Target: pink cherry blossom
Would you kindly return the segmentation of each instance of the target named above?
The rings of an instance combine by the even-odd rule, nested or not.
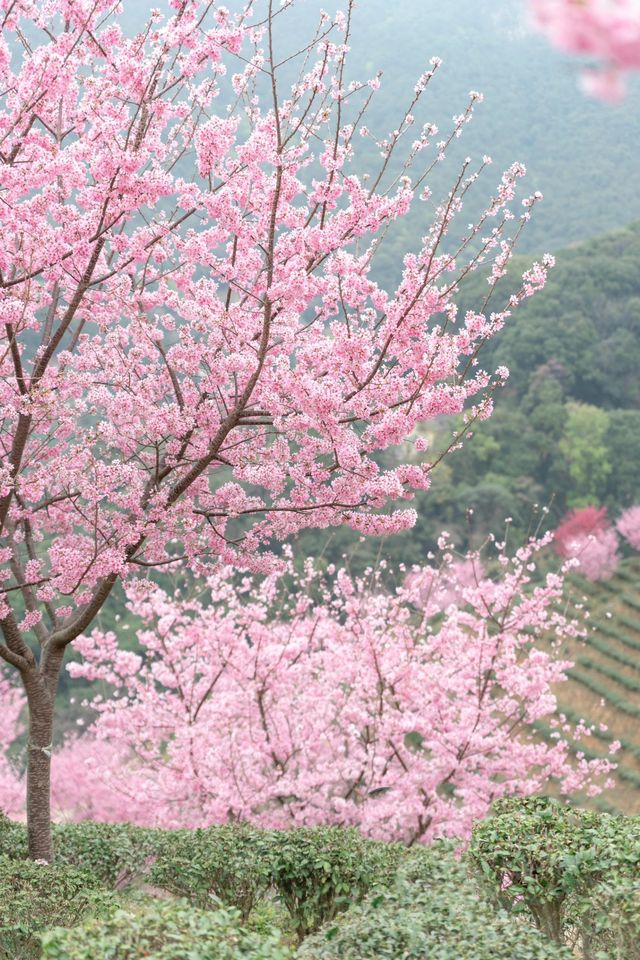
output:
[[[434,149],[432,124],[408,145],[416,107],[441,65],[437,58],[410,93],[396,130],[379,134],[380,169],[365,182],[356,135],[380,80],[377,75],[342,86],[353,7],[332,19],[327,14],[298,55],[299,78],[287,88],[279,66],[286,13],[265,1],[234,14],[200,0],[174,0],[167,15],[153,10],[146,30],[129,37],[117,21],[119,6],[105,0],[20,0],[4,5],[0,71],[0,232],[0,398],[1,408],[0,521],[3,591],[0,595],[1,656],[23,680],[30,721],[31,816],[29,831],[31,855],[50,859],[48,778],[55,692],[64,649],[90,627],[117,582],[164,568],[206,577],[222,563],[270,575],[282,565],[272,545],[306,529],[345,524],[366,534],[392,533],[413,525],[416,514],[403,503],[430,484],[432,461],[382,466],[380,452],[402,444],[422,421],[467,411],[452,450],[492,411],[493,395],[506,377],[480,365],[480,348],[507,323],[512,309],[544,283],[549,259],[528,272],[506,311],[457,316],[455,294],[467,273],[485,266],[491,290],[503,274],[537,194],[519,214],[512,211],[524,166],[515,162],[487,195],[486,210],[456,243],[451,232],[469,188],[488,167],[488,157],[452,171],[452,190],[439,200],[417,251],[405,257],[398,285],[381,286],[375,267],[387,230],[428,192],[429,173],[470,121],[480,96],[474,91]],[[113,671],[136,670],[131,657],[113,657]]]
[[[143,660],[120,652],[115,635],[96,631],[78,641],[84,659],[68,666],[73,675],[110,684],[115,696],[95,704],[100,715],[90,736],[65,749],[61,769],[79,785],[68,798],[54,792],[65,815],[132,819],[144,824],[191,826],[242,819],[274,827],[330,822],[355,824],[371,836],[414,843],[442,835],[467,836],[473,822],[497,795],[537,793],[553,776],[568,793],[584,786],[597,793],[612,765],[608,760],[574,763],[571,758],[572,735],[556,716],[555,684],[565,680],[570,661],[563,656],[563,641],[583,634],[580,625],[565,613],[561,574],[534,582],[537,553],[547,541],[533,542],[496,565],[500,576],[488,577],[477,555],[460,560],[448,547],[436,569],[426,574],[433,586],[430,596],[448,602],[425,609],[424,588],[415,571],[398,590],[389,590],[372,570],[356,581],[342,569],[330,583],[308,566],[292,591],[292,567],[284,584],[275,573],[258,583],[250,577],[240,582],[232,569],[209,581],[211,600],[176,600],[145,580],[129,583],[130,608],[146,622],[138,636],[144,650]],[[531,725],[544,717],[558,731],[548,744],[533,735]],[[88,783],[72,773],[79,745]]]
[[[556,551],[562,558],[574,560],[579,572],[592,581],[611,578],[619,563],[618,546],[618,539],[614,528],[609,524],[606,508],[586,507],[571,511],[563,520],[554,533],[554,542]]]
[[[636,505],[629,508],[623,512],[616,523],[616,527],[619,533],[626,539],[630,546],[636,550],[640,550],[640,506]]]
[[[582,78],[583,87],[588,93],[610,102],[617,102],[625,93],[625,74],[640,69],[640,2],[636,0],[530,0],[530,8],[534,21],[542,31],[546,33],[554,45],[570,53],[595,58],[599,64],[599,69],[585,69]]]
[[[0,712],[0,740],[2,747],[0,754],[0,812],[11,817],[19,817],[24,808],[24,786],[18,767],[9,759],[8,749],[19,734],[23,733],[21,717],[25,704],[25,698],[20,688],[9,680],[5,674],[0,672],[0,701],[2,705]]]

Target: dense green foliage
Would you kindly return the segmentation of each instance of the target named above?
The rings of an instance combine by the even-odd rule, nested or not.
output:
[[[88,869],[102,885],[111,888],[126,886],[138,877],[146,875],[157,854],[159,832],[123,824],[98,823],[91,821],[54,825],[54,843],[56,862],[65,866]]]
[[[403,849],[396,845],[388,845],[366,840],[355,829],[329,828],[307,828],[272,833],[267,854],[272,882],[279,897],[289,912],[294,928],[300,940],[332,919],[376,887],[385,883],[394,875]]]
[[[335,917],[339,912],[394,875],[403,848],[368,841],[355,830],[329,827],[283,831],[268,831],[242,826],[218,826],[200,830],[157,831],[157,858],[149,875],[150,881],[177,895],[185,896],[195,905],[203,908],[217,900],[237,909],[245,921],[258,902],[272,889],[288,911],[291,927],[300,939]]]
[[[625,877],[603,882],[594,890],[589,907],[592,927],[595,934],[593,939],[606,950],[606,956],[612,960],[640,960],[640,880],[637,878]]]
[[[13,860],[0,855],[0,960],[28,960],[39,956],[39,933],[46,928],[58,925],[72,928],[88,914],[104,915],[112,905],[111,895],[101,888],[96,878],[87,870],[76,870],[60,866],[48,866],[25,860]]]
[[[265,894],[270,885],[268,864],[259,840],[260,832],[243,826],[216,826],[206,829],[159,832],[158,845],[158,857],[149,875],[152,882],[176,895],[186,897],[197,907],[205,908],[216,900],[238,910],[245,921],[257,903]]]
[[[493,418],[479,426],[472,441],[448,460],[447,491],[430,507],[428,494],[420,508],[421,523],[462,526],[465,506],[475,507],[487,529],[493,521],[499,529],[506,515],[512,515],[516,527],[524,532],[530,522],[533,503],[551,505],[551,522],[555,522],[571,507],[594,503],[608,506],[613,515],[640,499],[640,379],[640,276],[636,267],[640,257],[640,224],[561,252],[544,291],[524,304],[493,343],[488,344],[482,361],[490,367],[506,364],[511,374],[508,386],[497,398]],[[482,294],[482,277],[477,275],[469,282],[461,308],[472,307]],[[513,288],[509,284],[497,296],[496,306],[505,301]]]
[[[514,921],[501,911],[494,911],[480,898],[463,865],[448,850],[439,850],[436,855],[430,851],[418,853],[392,888],[375,894],[360,905],[351,909],[340,925],[331,927],[306,940],[298,955],[306,960],[372,960],[396,960],[401,957],[405,960],[551,960],[570,959],[570,954],[561,947],[553,944],[531,927]]]
[[[144,830],[125,825],[92,824],[60,825],[55,834],[60,863],[52,867],[0,855],[0,960],[172,960],[341,960],[571,960],[637,960],[640,940],[640,820],[578,809],[547,798],[497,801],[492,816],[477,824],[469,853],[460,853],[452,842],[436,841],[431,848],[407,848],[363,839],[356,831],[335,827],[274,831],[231,825],[191,831]],[[12,849],[20,856],[21,828],[2,820],[0,840],[17,839]]]
[[[619,939],[625,936],[624,927],[636,894],[626,882],[636,880],[640,869],[640,820],[573,808],[548,798],[530,798],[526,800],[509,800],[496,802],[495,813],[476,827],[470,850],[471,859],[501,905],[509,908],[515,915],[527,914],[548,937],[560,943],[579,941],[586,957],[600,939],[603,949],[610,945],[611,926],[607,919],[610,912],[619,918],[613,922]],[[611,889],[607,897],[617,901],[616,912],[604,909],[604,889]]]
[[[19,860],[24,860],[27,856],[27,834],[25,826],[14,821],[8,818],[4,813],[0,811],[0,856],[10,859]]]
[[[43,960],[140,960],[151,957],[155,960],[255,960],[287,960],[292,952],[281,943],[278,931],[259,935],[250,932],[243,928],[237,910],[219,908],[205,912],[179,901],[152,903],[136,911],[121,910],[106,919],[94,919],[76,930],[54,930],[43,937]]]

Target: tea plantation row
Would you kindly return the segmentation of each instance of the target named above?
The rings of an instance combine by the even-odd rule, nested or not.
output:
[[[569,682],[560,685],[557,691],[560,712],[572,723],[583,720],[594,728],[591,737],[584,739],[581,746],[588,757],[607,756],[612,740],[620,740],[621,748],[614,758],[618,766],[615,775],[617,787],[596,803],[629,814],[640,814],[640,737],[638,721],[640,717],[640,669],[640,557],[634,556],[622,561],[615,575],[609,580],[591,584],[582,578],[576,578],[573,585],[573,599],[580,600],[584,595],[590,614],[591,630],[585,644],[577,644],[569,652],[576,665],[569,672]]]
[[[254,960],[572,960],[640,960],[640,820],[576,809],[545,798],[497,802],[493,815],[477,825],[468,852],[457,855],[452,844],[439,842],[430,848],[408,848],[367,840],[353,830],[338,827],[269,831],[238,825],[195,830],[163,831],[89,822],[56,827],[57,864],[47,865],[27,861],[24,828],[4,818],[0,822],[0,960]]]

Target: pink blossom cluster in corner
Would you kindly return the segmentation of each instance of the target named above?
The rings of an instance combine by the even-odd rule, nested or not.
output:
[[[439,835],[465,836],[498,795],[536,793],[553,777],[567,794],[582,787],[596,793],[612,767],[610,760],[572,760],[573,734],[556,716],[555,683],[565,680],[568,666],[558,647],[531,641],[554,634],[558,643],[582,632],[562,604],[563,575],[533,580],[540,541],[498,564],[499,579],[487,578],[476,556],[460,562],[447,542],[437,569],[445,587],[434,585],[430,596],[456,601],[425,610],[424,583],[414,570],[401,587],[390,592],[371,570],[355,581],[342,569],[327,581],[309,565],[293,591],[275,573],[259,583],[249,575],[241,583],[231,569],[210,582],[211,602],[175,600],[146,580],[129,585],[129,605],[146,624],[138,635],[144,655],[119,650],[115,634],[96,631],[79,642],[84,661],[68,666],[73,675],[112,685],[114,697],[93,702],[99,713],[92,736],[67,746],[54,765],[54,795],[60,813],[175,827],[244,819],[273,828],[324,823],[353,823],[371,836],[407,842],[426,842]],[[531,724],[544,717],[556,731],[547,744],[532,734]],[[454,590],[455,571],[462,571],[464,583]]]
[[[628,72],[640,69],[640,0],[530,0],[530,8],[534,21],[550,39],[554,45],[567,52],[593,58],[598,61],[598,68],[585,68],[582,73],[582,86],[588,93],[608,102],[618,102],[625,94],[625,76]]]

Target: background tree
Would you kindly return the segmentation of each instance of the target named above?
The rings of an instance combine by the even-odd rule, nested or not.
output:
[[[556,551],[561,557],[575,559],[580,573],[592,581],[609,578],[615,571],[619,562],[618,547],[618,540],[615,530],[608,520],[606,508],[597,508],[592,506],[573,510],[564,519],[554,533],[554,540]]]
[[[584,633],[580,623],[567,613],[562,573],[537,574],[538,554],[548,540],[528,543],[509,560],[501,550],[459,557],[445,536],[432,563],[409,571],[379,569],[354,579],[343,569],[326,579],[308,562],[304,575],[273,575],[259,583],[230,571],[209,581],[211,596],[175,598],[147,581],[129,582],[129,605],[145,623],[139,633],[140,655],[120,650],[116,634],[97,631],[79,641],[84,659],[68,668],[112,692],[94,704],[99,715],[75,769],[95,753],[62,812],[81,817],[89,801],[100,820],[114,815],[151,825],[190,826],[241,819],[276,828],[323,823],[354,824],[371,836],[413,844],[444,835],[465,836],[497,796],[540,792],[555,778],[564,794],[583,788],[596,795],[611,764],[572,758],[577,738],[590,735],[582,723],[576,732],[555,717],[555,685],[566,679],[565,642]],[[535,735],[534,725],[545,718],[558,734],[547,743]],[[77,744],[63,748],[64,764],[72,765]]]
[[[640,506],[636,505],[629,508],[620,516],[616,524],[617,530],[627,541],[631,547],[637,550],[640,549]]]
[[[493,390],[507,375],[502,367],[495,378],[478,366],[477,353],[519,301],[543,285],[549,260],[534,265],[504,311],[489,312],[492,294],[535,197],[518,219],[509,210],[523,166],[510,167],[475,227],[456,229],[455,218],[488,162],[464,161],[448,194],[436,201],[418,251],[406,256],[398,289],[384,291],[369,274],[381,240],[417,197],[430,202],[426,179],[471,118],[477,93],[438,143],[433,125],[414,125],[415,111],[439,64],[436,59],[421,77],[396,129],[378,140],[362,121],[379,80],[359,82],[346,74],[350,16],[321,17],[316,33],[300,51],[275,44],[285,9],[251,3],[238,15],[197,0],[173,0],[170,17],[153,11],[143,32],[128,38],[113,19],[111,0],[51,0],[46,7],[19,0],[3,7],[0,83],[4,92],[0,117],[1,230],[0,279],[2,442],[0,517],[4,571],[0,655],[22,678],[29,711],[27,814],[31,856],[50,860],[50,762],[56,689],[65,649],[89,628],[119,580],[135,573],[183,567],[198,575],[221,561],[268,572],[279,562],[273,546],[304,528],[345,524],[363,534],[397,531],[414,523],[414,511],[380,512],[386,504],[427,488],[436,458],[384,466],[378,454],[406,439],[421,421],[468,410],[448,449],[491,412]],[[458,317],[452,298],[466,275],[487,261],[493,266],[478,309]],[[372,138],[381,157],[379,171],[365,181],[350,170],[360,138]]]
[[[570,479],[570,495],[568,499],[569,505],[575,507],[585,506],[603,499],[606,489],[607,478],[612,471],[612,466],[608,459],[606,440],[609,424],[608,412],[589,405],[572,403],[568,407],[568,413],[562,438],[559,443],[559,451],[565,460]]]

